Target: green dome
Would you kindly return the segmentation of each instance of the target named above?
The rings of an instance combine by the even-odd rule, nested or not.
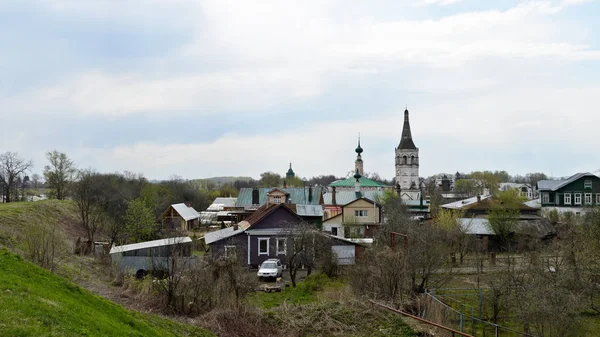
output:
[[[357,168],[355,175],[354,174],[354,178],[359,179],[362,177],[359,172]]]
[[[359,139],[357,148],[355,150],[356,153],[361,154],[363,151],[362,147],[360,145],[360,139]]]

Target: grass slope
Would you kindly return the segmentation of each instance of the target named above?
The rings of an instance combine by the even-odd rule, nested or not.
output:
[[[213,335],[197,327],[180,323],[158,316],[133,312],[89,292],[46,270],[24,260],[19,256],[2,249],[0,253],[0,321],[0,336],[211,336]]]
[[[0,246],[5,246],[11,249],[24,249],[24,243],[32,224],[40,224],[57,225],[57,235],[61,237],[74,237],[85,235],[83,229],[76,225],[78,222],[72,201],[44,200],[46,201],[29,202],[0,203]]]

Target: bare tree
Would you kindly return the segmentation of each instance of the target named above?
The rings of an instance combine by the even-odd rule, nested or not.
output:
[[[99,198],[102,192],[101,187],[98,181],[99,175],[89,170],[84,170],[79,172],[79,179],[73,189],[73,199],[75,203],[75,207],[82,225],[86,230],[88,238],[92,243],[94,242],[95,234],[106,220],[102,210],[99,204]],[[91,246],[92,251],[95,249],[93,244]]]
[[[22,158],[15,152],[6,152],[0,155],[0,181],[1,181],[5,191],[5,199],[7,203],[12,201],[11,191],[14,191],[17,178],[32,167],[32,161],[27,161]],[[16,196],[18,199],[18,191]]]
[[[46,165],[44,169],[44,177],[50,189],[52,189],[52,193],[57,199],[62,200],[66,197],[70,183],[72,182],[76,172],[73,161],[64,153],[55,150],[46,153],[46,157],[49,161],[49,165]]]
[[[285,232],[283,233],[286,238],[286,262],[293,287],[296,287],[296,278],[298,270],[303,267],[307,267],[309,275],[316,262],[316,248],[318,240],[320,241],[322,235],[314,225],[302,221],[299,223],[289,222],[284,224]]]

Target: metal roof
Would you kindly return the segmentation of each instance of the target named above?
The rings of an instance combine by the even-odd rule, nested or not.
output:
[[[546,190],[555,191],[567,185],[584,177],[588,176],[599,177],[596,175],[588,172],[586,173],[577,173],[566,179],[560,180],[540,180],[537,184],[539,190]]]
[[[243,221],[238,224],[237,231],[233,226],[212,232],[207,233],[204,237],[206,244],[210,244],[220,240],[234,236],[243,232],[245,229],[249,227],[249,223]]]
[[[499,186],[500,190],[502,190],[504,191],[510,188],[517,189],[519,189],[523,187],[531,188],[532,187],[528,184],[524,183],[500,183]]]
[[[182,218],[186,221],[188,221],[193,219],[197,219],[201,216],[200,215],[193,207],[189,207],[184,203],[178,203],[180,204],[175,204],[171,205]]]
[[[452,209],[460,209],[466,206],[471,205],[478,202],[478,197],[476,196],[477,197],[473,197],[462,200],[457,201],[442,205],[441,207],[443,208]],[[480,200],[484,200],[489,198],[493,196],[491,195],[482,195],[484,196],[480,196]]]
[[[367,190],[361,191],[359,195],[353,190],[336,190],[336,205],[345,205],[362,197],[364,197],[373,201],[379,202],[384,193],[384,190]],[[328,192],[323,195],[324,203],[326,205],[332,205],[332,192]]]
[[[324,213],[322,205],[311,205],[297,204],[295,205],[296,209],[296,213],[300,216],[318,216],[322,217]]]
[[[308,186],[304,188],[276,188],[277,189],[288,194],[290,200],[285,203],[312,205],[319,205],[321,195],[324,191],[324,186],[312,186],[312,200],[308,202],[310,188]],[[252,206],[252,194],[253,188],[242,188],[238,196],[235,206],[238,207],[243,207]],[[258,188],[259,194],[259,201],[258,205],[264,205],[267,201],[267,194],[275,188]]]
[[[169,238],[138,243],[119,246],[113,246],[110,251],[110,254],[119,253],[123,252],[136,250],[157,247],[166,246],[185,243],[191,243],[192,239],[189,237],[176,237],[172,238]]]
[[[207,209],[207,211],[221,211],[226,207],[234,207],[236,203],[237,199],[238,198],[222,197],[217,197],[213,202]]]
[[[359,178],[360,186],[363,187],[379,187],[390,188],[392,187],[371,179],[362,176]],[[356,178],[352,177],[348,177],[350,178],[334,181],[327,186],[334,187],[354,187],[356,182]]]
[[[459,222],[463,230],[466,234],[477,235],[495,235],[495,233],[491,227],[488,220],[484,218],[459,218]]]

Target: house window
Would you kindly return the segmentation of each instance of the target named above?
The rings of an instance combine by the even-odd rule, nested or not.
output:
[[[259,238],[258,241],[258,255],[269,255],[269,238]]]
[[[577,205],[581,205],[581,193],[575,193],[574,196],[574,204]]]
[[[567,205],[571,205],[571,193],[565,193],[564,196],[564,204]]]
[[[549,203],[549,193],[542,193],[542,203]]]
[[[367,217],[368,215],[368,210],[355,210],[355,216],[358,217]]]
[[[276,242],[277,244],[277,255],[284,255],[286,254],[286,250],[287,240],[286,238],[278,238]]]
[[[273,197],[274,203],[278,204],[282,202],[282,200],[281,196],[275,196]]]
[[[592,194],[590,193],[585,193],[585,204],[588,205],[592,204]]]
[[[600,206],[600,193],[597,193],[596,196],[596,204],[599,204]]]
[[[589,189],[587,188],[591,189],[592,187],[592,180],[585,180],[584,183],[584,188]]]
[[[339,235],[338,234],[338,227],[332,227],[331,232],[332,230],[332,235],[335,236]],[[599,195],[600,197],[600,194]]]

